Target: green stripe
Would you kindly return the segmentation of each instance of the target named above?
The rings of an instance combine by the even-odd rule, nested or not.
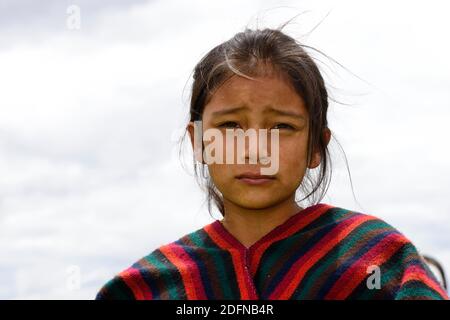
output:
[[[428,297],[435,300],[443,300],[443,298],[434,290],[430,288],[420,281],[410,281],[403,285],[395,297],[396,300],[400,300],[409,298],[420,297]]]
[[[177,291],[177,283],[174,283],[173,279],[172,278],[168,272],[166,272],[167,268],[158,258],[156,258],[154,254],[151,254],[144,258],[148,261],[148,262],[152,264],[158,269],[160,277],[162,278],[162,281],[161,281],[164,285],[164,289],[168,292],[169,296],[169,299],[174,300],[181,299],[184,297],[180,297]],[[174,271],[177,272],[179,271]]]
[[[404,271],[409,265],[407,261],[408,256],[415,255],[416,253],[415,248],[407,244],[402,247],[401,251],[398,255],[397,253],[392,257],[388,261],[382,265],[380,269],[381,277],[380,285],[381,289],[368,289],[361,293],[361,295],[357,297],[357,299],[368,300],[374,299],[374,296],[379,293],[385,288],[387,288],[390,290],[394,290],[397,284],[389,285],[397,280],[401,282],[401,277]],[[388,292],[392,295],[395,292]],[[391,263],[395,261],[398,263]]]
[[[106,283],[104,287],[104,292],[103,299],[124,300],[131,300],[135,299],[133,292],[131,290],[126,284],[123,280],[123,279],[118,276],[115,276],[115,277]]]
[[[362,300],[371,300],[376,299],[376,295],[380,293],[390,294],[383,299],[391,299],[393,292],[386,292],[385,287],[391,290],[395,290],[395,284],[394,284],[388,288],[389,284],[398,280],[401,279],[403,268],[397,268],[389,266],[390,267],[383,267],[383,265],[380,269],[381,276],[380,283],[380,289],[370,289],[366,287],[364,291],[359,293],[355,299]]]
[[[338,222],[342,222],[343,218],[347,219],[355,215],[359,214],[359,213],[347,210],[348,209],[338,208],[340,207],[336,207],[328,210],[328,211],[312,222],[304,229],[302,231],[310,230],[319,227],[324,227],[328,225],[328,224],[332,224]]]
[[[219,253],[215,254],[211,252],[215,251],[218,252],[218,249],[209,250],[211,249],[204,249],[206,250],[205,254],[207,254],[210,260],[215,262],[214,265],[218,271],[217,278],[222,281],[218,281],[222,290],[221,290],[224,296],[223,298],[228,297],[233,299],[233,295],[231,291],[230,282],[227,271],[225,268],[225,263]],[[189,235],[190,240],[197,246],[207,248],[200,238],[198,233],[193,233]],[[201,254],[200,257],[201,259]]]
[[[289,251],[293,245],[293,242],[298,242],[298,234],[294,234],[287,238],[282,240],[276,245],[268,249],[264,256],[264,265],[261,264],[259,274],[265,275],[268,274],[275,264],[280,260],[282,255]],[[330,223],[333,223],[345,216],[349,211],[343,209],[337,208],[333,208],[323,215],[316,220],[311,223],[306,227],[309,229],[314,228],[315,224],[316,225],[324,226]],[[302,229],[301,232],[303,232],[307,229]],[[271,254],[266,254],[268,252]]]
[[[297,295],[298,299],[306,299],[310,293],[311,287],[315,285],[316,279],[320,278],[324,272],[344,254],[354,246],[361,240],[362,236],[373,230],[385,228],[387,224],[380,220],[371,220],[366,222],[365,222],[352,232],[337,246],[314,265],[306,274],[301,284],[301,292]]]

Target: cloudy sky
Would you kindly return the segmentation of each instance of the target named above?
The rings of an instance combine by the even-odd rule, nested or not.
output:
[[[324,202],[378,216],[396,227],[415,243],[419,250],[440,260],[450,275],[450,173],[447,129],[450,118],[450,46],[447,40],[450,23],[446,16],[450,7],[443,1],[378,1],[374,2],[348,1],[180,1],[173,0],[137,1],[62,1],[0,0],[0,299],[92,299],[100,287],[115,274],[158,247],[213,221],[206,209],[203,196],[189,170],[189,153],[185,162],[188,169],[182,169],[176,143],[187,118],[191,71],[200,58],[213,47],[246,27],[274,27],[302,12],[284,31],[329,55],[347,69],[316,54],[333,98],[342,103],[331,103],[329,112],[330,126],[346,153],[357,202],[353,197],[343,157],[334,141],[331,146],[335,167],[332,185]],[[79,28],[74,22],[75,11],[80,13]]]

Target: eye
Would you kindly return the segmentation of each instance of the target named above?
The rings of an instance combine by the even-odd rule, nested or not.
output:
[[[280,124],[276,124],[272,129],[294,129],[294,127],[288,124],[284,123],[278,123]]]
[[[239,127],[239,124],[233,121],[228,121],[218,125],[218,127],[223,128],[235,128]]]

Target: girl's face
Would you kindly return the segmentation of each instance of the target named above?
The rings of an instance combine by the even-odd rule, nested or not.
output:
[[[261,167],[270,167],[266,164],[248,164],[248,157],[245,164],[236,164],[236,156],[234,164],[208,164],[210,175],[215,185],[222,194],[224,199],[224,203],[230,202],[240,207],[248,209],[261,209],[274,206],[283,202],[295,199],[295,191],[300,186],[307,168],[308,115],[305,103],[288,81],[278,75],[259,77],[256,82],[239,76],[234,76],[217,89],[204,109],[202,121],[203,131],[212,128],[221,130],[225,138],[225,129],[242,128],[244,131],[251,128],[256,130],[261,129],[279,129],[279,168],[269,181],[258,184],[250,183],[244,179],[238,179],[239,175],[249,172],[259,174]],[[319,154],[314,154],[309,167],[313,168],[318,166],[320,162]],[[270,132],[267,140],[269,155],[271,154],[270,137]],[[246,139],[246,156],[248,156],[248,139]],[[193,123],[188,127],[192,137]],[[227,151],[224,145],[224,159]]]

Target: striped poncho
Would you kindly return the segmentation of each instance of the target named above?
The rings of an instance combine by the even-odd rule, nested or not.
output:
[[[217,220],[171,243],[163,245],[118,274],[104,285],[97,294],[96,299],[159,299],[182,300],[217,299],[261,300],[342,299],[448,299],[447,295],[412,243],[397,230],[385,222],[373,216],[320,203],[299,211],[248,248],[242,244]]]

